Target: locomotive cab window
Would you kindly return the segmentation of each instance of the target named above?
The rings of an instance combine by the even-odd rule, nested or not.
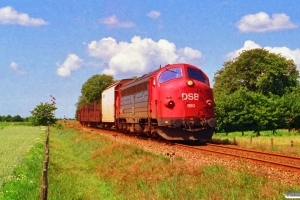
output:
[[[183,70],[179,67],[174,68],[167,69],[160,75],[159,79],[159,83],[163,83],[170,80],[178,78],[181,78],[183,76],[182,71]]]
[[[188,77],[189,78],[197,80],[206,84],[208,84],[208,82],[205,77],[200,70],[195,69],[193,68],[187,67],[187,71]]]

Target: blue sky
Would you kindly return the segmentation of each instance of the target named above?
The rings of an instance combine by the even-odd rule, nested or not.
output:
[[[194,1],[178,0],[108,0],[104,1],[98,0],[79,1],[75,0],[45,0],[41,1],[35,0],[27,1],[23,0],[0,0],[0,115],[20,115],[24,117],[31,116],[30,112],[41,102],[51,103],[51,95],[55,97],[57,109],[55,115],[60,118],[64,117],[73,118],[75,114],[75,105],[81,93],[81,87],[92,75],[105,73],[113,75],[115,79],[119,79],[142,75],[168,63],[186,62],[197,66],[207,73],[212,84],[215,72],[223,67],[223,63],[236,57],[241,51],[259,47],[267,49],[271,52],[279,53],[289,59],[293,59],[300,69],[300,49],[299,34],[300,18],[299,1],[295,0],[247,0],[204,0]]]

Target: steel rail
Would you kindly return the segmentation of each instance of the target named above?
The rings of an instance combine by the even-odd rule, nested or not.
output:
[[[219,148],[229,149],[242,151],[246,152],[250,152],[260,154],[273,156],[278,157],[292,159],[296,160],[300,162],[300,157],[290,155],[286,155],[275,153],[269,152],[265,152],[257,150],[241,148],[241,147],[228,146],[212,144],[207,144],[207,146],[211,146]]]
[[[210,149],[205,149],[198,146],[197,147],[193,146],[190,146],[177,143],[168,142],[169,145],[180,146],[184,148],[189,149],[200,151],[204,151],[212,153],[221,154],[238,158],[242,158],[248,160],[254,161],[266,164],[279,166],[299,172],[300,172],[300,166],[296,166],[277,162],[269,161],[257,158],[250,157],[241,155],[232,154],[220,151],[218,151]],[[237,147],[231,147],[212,144],[207,144],[207,146],[214,146],[218,148],[222,148],[234,150],[243,151],[267,155],[275,156],[285,158],[295,159],[299,162],[300,158],[292,156],[289,156],[272,153],[258,151],[249,149],[245,149]],[[91,130],[114,132],[119,133],[115,130],[103,129],[97,129],[90,127],[84,127]],[[122,134],[120,135],[127,136],[132,136],[129,134]],[[155,140],[155,141],[159,142],[163,142],[161,141]],[[166,143],[165,141],[162,143]],[[137,137],[136,134],[135,137]]]
[[[300,166],[297,166],[286,164],[270,161],[265,160],[257,158],[254,158],[246,156],[233,154],[228,153],[220,151],[213,150],[211,149],[207,149],[191,146],[184,145],[176,143],[175,145],[177,146],[181,146],[185,148],[187,148],[199,151],[205,151],[207,152],[221,154],[238,158],[242,158],[248,160],[259,162],[261,163],[274,165],[284,167],[295,171],[300,172]]]

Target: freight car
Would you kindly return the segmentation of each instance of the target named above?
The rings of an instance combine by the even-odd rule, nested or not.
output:
[[[102,93],[101,104],[97,101],[91,104],[83,106],[77,113],[77,119],[83,125],[87,125],[106,128],[113,128],[123,132],[138,134],[144,134],[150,137],[159,137],[168,140],[196,140],[211,139],[215,128],[217,124],[215,118],[213,93],[207,75],[200,69],[192,65],[183,63],[177,64],[170,64],[142,76],[136,79],[123,79],[108,87]]]

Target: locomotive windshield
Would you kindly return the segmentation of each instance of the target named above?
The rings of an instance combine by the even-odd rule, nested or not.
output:
[[[183,76],[182,71],[183,70],[179,67],[175,67],[175,68],[166,69],[166,71],[165,71],[160,75],[159,79],[159,83],[163,83],[170,80],[178,78],[181,78]]]
[[[205,77],[200,70],[195,69],[193,68],[187,67],[188,78],[194,79],[204,83],[207,84],[208,82]]]

